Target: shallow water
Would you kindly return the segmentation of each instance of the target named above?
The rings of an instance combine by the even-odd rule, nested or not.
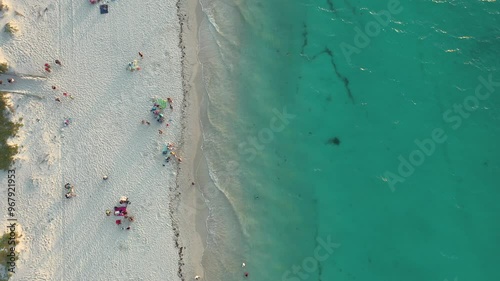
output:
[[[204,257],[205,280],[239,280],[247,270],[254,280],[497,280],[500,275],[495,269],[499,247],[495,239],[500,233],[494,216],[499,210],[497,185],[500,166],[497,158],[499,131],[499,83],[485,86],[484,80],[500,81],[499,64],[500,29],[498,23],[498,3],[471,1],[403,1],[398,5],[391,1],[375,3],[371,1],[267,1],[201,0],[206,19],[200,28],[200,55],[206,92],[203,148],[214,184],[203,189],[211,214],[207,224],[210,232]],[[484,85],[477,95],[475,88]],[[465,103],[463,112],[457,107]],[[244,260],[248,267],[240,268]]]

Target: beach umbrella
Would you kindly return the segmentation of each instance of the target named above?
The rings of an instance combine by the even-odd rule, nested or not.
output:
[[[167,102],[163,99],[158,99],[156,102],[159,106],[161,109],[165,109],[167,105]]]

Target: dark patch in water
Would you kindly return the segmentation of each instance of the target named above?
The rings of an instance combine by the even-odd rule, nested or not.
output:
[[[351,92],[349,85],[349,80],[339,72],[335,62],[333,53],[327,46],[325,49],[325,52],[329,55],[331,59],[331,63],[337,76],[344,84],[344,86],[347,92],[348,96],[352,103],[354,103],[354,99]]]
[[[339,138],[337,137],[332,137],[334,138],[330,138],[327,142],[327,144],[334,145],[338,145],[336,146],[340,145],[341,142]]]
[[[343,75],[339,72],[338,68],[334,60],[334,55],[332,51],[327,47],[323,51],[313,56],[311,60],[315,59],[319,56],[325,53],[329,56],[330,56],[330,61],[333,67],[334,71],[336,75],[343,83],[349,98],[354,105],[355,101],[350,88],[349,85],[350,81]]]
[[[326,0],[327,3],[329,7],[329,10],[336,14],[337,14],[336,10],[333,4],[333,1],[331,0]]]
[[[304,22],[303,25],[304,30],[302,34],[303,36],[303,44],[301,50],[301,54],[304,54],[305,47],[307,46],[308,42],[307,35],[308,37],[307,26]]]
[[[323,280],[321,279],[322,273],[322,263],[318,261],[318,281],[319,281]]]
[[[346,5],[347,6],[351,9],[353,14],[356,15],[356,11],[355,7],[354,7],[346,0],[344,0],[344,2]]]

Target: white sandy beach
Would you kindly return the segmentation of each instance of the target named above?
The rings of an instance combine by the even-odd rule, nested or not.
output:
[[[13,167],[16,171],[16,217],[23,227],[25,248],[21,253],[13,280],[192,280],[196,271],[201,271],[201,264],[192,261],[201,258],[201,242],[197,235],[181,236],[190,232],[189,220],[183,222],[179,238],[179,217],[170,213],[180,209],[188,220],[196,214],[196,200],[178,203],[179,192],[190,188],[194,155],[199,137],[198,126],[185,130],[183,115],[197,109],[194,81],[197,66],[196,51],[196,0],[179,12],[175,1],[134,1],[124,0],[108,1],[109,14],[99,14],[99,6],[85,1],[18,0],[5,2],[11,9],[1,21],[2,25],[13,19],[19,24],[20,32],[13,36],[2,32],[0,39],[4,59],[8,61],[13,71],[24,74],[39,75],[43,78],[22,78],[15,76],[16,83],[1,85],[1,90],[17,92],[9,96],[15,108],[14,118],[23,118],[19,137],[12,140],[22,148]],[[117,205],[120,196],[127,196],[131,202],[127,211],[135,218],[130,230],[123,230],[115,224],[116,216],[106,216],[105,211]],[[173,110],[166,109],[166,121],[162,124],[155,121],[150,110],[154,96],[173,100]],[[166,142],[173,142],[184,162],[165,162],[161,150]],[[64,185],[67,181],[75,186],[76,198],[64,198]],[[2,187],[0,206],[2,217],[7,223],[5,191]],[[142,70],[133,72],[126,71],[127,64],[137,58]],[[179,248],[189,244],[189,256],[179,260]],[[186,41],[179,43],[181,28],[179,20],[183,21]],[[44,71],[44,63],[50,63],[52,72]],[[63,127],[64,118],[71,118],[70,126]],[[6,173],[1,171],[2,183],[6,186]],[[183,146],[182,135],[192,140]],[[62,62],[62,68],[54,63],[57,58]],[[176,180],[180,168],[184,176]],[[186,58],[181,47],[187,45]],[[74,99],[64,97],[63,92],[70,94]],[[152,125],[140,124],[145,119]],[[198,124],[191,116],[190,124]],[[105,175],[110,177],[105,181],[101,178]],[[142,60],[138,52],[145,54]]]

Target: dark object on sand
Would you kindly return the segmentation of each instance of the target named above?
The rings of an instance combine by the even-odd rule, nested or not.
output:
[[[108,12],[108,5],[106,4],[102,4],[104,5],[100,5],[100,13],[103,14],[107,14]]]
[[[57,65],[62,66],[61,62],[59,60],[55,60],[55,62]]]

